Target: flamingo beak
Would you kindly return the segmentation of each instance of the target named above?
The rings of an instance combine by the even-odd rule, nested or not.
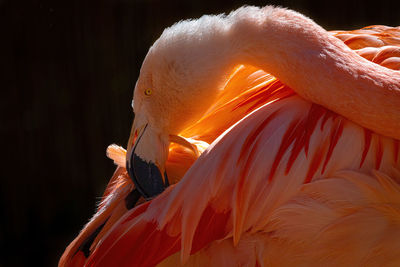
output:
[[[126,168],[137,189],[143,197],[147,200],[151,199],[162,193],[169,184],[168,178],[165,169],[165,162],[168,155],[168,149],[169,141],[165,141],[150,128],[148,124],[138,128],[136,128],[134,123],[132,128],[130,137],[128,143]]]

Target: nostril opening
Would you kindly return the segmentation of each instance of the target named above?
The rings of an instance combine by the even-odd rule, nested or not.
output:
[[[133,114],[133,121],[135,118],[134,105],[134,101],[132,98],[131,106]]]

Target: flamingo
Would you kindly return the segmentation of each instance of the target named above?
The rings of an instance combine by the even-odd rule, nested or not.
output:
[[[95,215],[66,250],[60,260],[59,266],[336,266],[400,266],[400,173],[399,169],[400,107],[400,27],[372,26],[349,32],[341,31],[327,32],[310,19],[294,11],[269,6],[262,8],[247,6],[238,9],[227,15],[204,16],[196,20],[182,21],[166,29],[150,49],[144,61],[134,92],[133,108],[135,115],[127,150],[115,145],[108,147],[107,154],[118,166],[105,192]]]

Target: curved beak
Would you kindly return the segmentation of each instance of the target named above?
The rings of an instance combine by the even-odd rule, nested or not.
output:
[[[197,158],[200,154],[195,144],[192,144],[190,140],[178,135],[171,135],[167,133],[161,133],[153,128],[150,124],[143,122],[146,120],[141,117],[136,116],[131,131],[127,147],[126,160],[126,168],[137,189],[142,196],[147,200],[151,199],[162,193],[169,184],[165,166],[168,156],[168,150],[170,142],[179,144],[193,151]]]
[[[168,178],[165,169],[165,164],[168,154],[168,145],[169,147],[168,135],[163,135],[153,130],[148,124],[136,128],[135,123],[133,125],[128,143],[126,168],[137,189],[146,200],[152,199],[164,191],[169,185]]]

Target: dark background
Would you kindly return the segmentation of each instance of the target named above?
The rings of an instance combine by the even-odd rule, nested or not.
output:
[[[161,33],[164,28],[181,19],[197,17],[203,14],[227,12],[245,3],[259,5],[273,4],[292,8],[305,14],[327,29],[351,29],[373,24],[400,25],[400,1],[379,1],[369,4],[364,1],[228,1],[210,0],[196,1],[126,0],[14,1],[0,0],[1,94],[1,141],[2,167],[0,193],[0,266],[55,266],[64,249],[89,219],[114,169],[112,162],[105,157],[105,150],[108,144],[115,143],[125,146],[131,125],[132,117],[130,104],[134,85],[143,59],[148,49]]]

